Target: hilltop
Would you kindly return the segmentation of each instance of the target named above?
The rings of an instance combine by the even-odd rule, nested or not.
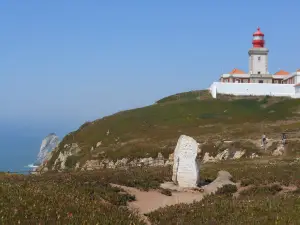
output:
[[[155,104],[145,107],[124,111],[90,122],[86,122],[77,130],[72,132],[65,136],[57,148],[53,151],[52,156],[44,167],[50,170],[56,170],[80,168],[88,161],[102,161],[106,159],[114,162],[125,158],[129,161],[138,158],[157,157],[160,152],[166,161],[173,151],[179,136],[185,134],[194,137],[199,143],[203,143],[203,153],[209,151],[215,154],[219,153],[221,149],[211,149],[216,142],[226,140],[232,140],[241,148],[247,148],[254,152],[259,151],[259,143],[262,133],[266,133],[269,138],[279,141],[281,132],[290,132],[289,137],[296,137],[299,130],[300,100],[296,99],[272,97],[240,97],[219,95],[217,99],[213,99],[208,91],[202,90],[176,94],[159,100]]]
[[[286,98],[218,96],[218,99],[212,99],[207,91],[194,91],[174,95],[164,98],[147,107],[125,111],[91,122],[85,123],[77,130],[65,136],[56,149],[48,157],[48,162],[40,169],[44,172],[41,176],[33,175],[28,176],[5,173],[0,173],[0,213],[0,223],[7,224],[27,223],[84,224],[94,223],[109,224],[228,224],[299,224],[300,185],[299,181],[300,173],[299,106],[300,100]],[[228,171],[233,177],[232,181],[236,185],[225,185],[214,194],[204,196],[200,193],[182,193],[160,188],[160,184],[172,179],[172,163],[167,163],[181,134],[191,135],[201,144],[200,165],[200,175],[201,183],[209,183],[215,179],[219,170]],[[206,153],[213,155],[222,154],[225,150],[233,151],[246,151],[242,158],[234,160],[223,160],[216,163],[204,163],[203,158]],[[156,202],[160,205],[175,199],[179,202],[178,194],[192,196],[200,201],[192,203],[190,198],[181,198],[181,203],[160,208],[155,207],[144,214],[140,211],[133,211],[134,206]],[[151,167],[141,165],[124,169],[111,166],[123,161],[125,157],[130,163],[138,158],[153,159]],[[288,132],[288,141],[283,155],[273,156],[271,152],[279,146],[281,132]],[[105,168],[84,168],[85,162],[106,161]],[[260,139],[263,132],[267,135],[269,142],[265,150],[260,148]]]

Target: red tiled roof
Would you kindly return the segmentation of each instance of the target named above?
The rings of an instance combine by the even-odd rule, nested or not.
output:
[[[300,69],[299,69],[295,72],[300,72]]]
[[[295,85],[294,86],[294,87],[299,86],[300,86],[300,83],[299,83]]]
[[[234,69],[228,74],[232,74],[230,75],[235,74],[245,74],[245,72],[236,68]]]
[[[290,73],[286,71],[282,70],[277,71],[274,75],[289,75]]]

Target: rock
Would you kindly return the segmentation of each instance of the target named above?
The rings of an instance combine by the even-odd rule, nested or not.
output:
[[[128,159],[126,158],[122,158],[124,159],[118,160],[117,161],[115,164],[116,167],[125,167],[127,165]]]
[[[203,163],[212,162],[216,162],[217,160],[212,156],[210,156],[209,152],[206,152],[203,157],[202,161]]]
[[[172,153],[169,155],[169,159],[168,160],[173,163],[174,159],[174,153]]]
[[[78,169],[79,169],[80,163],[78,161],[75,166],[75,170]]]
[[[227,160],[229,156],[229,150],[227,149],[222,152],[216,155],[218,156],[215,157],[218,161],[223,160]]]
[[[198,149],[198,143],[191,137],[185,135],[181,135],[178,141],[174,152],[174,156],[173,173],[172,180],[174,183],[179,185],[179,187],[197,187],[199,180],[199,168],[198,164],[196,160]]]
[[[53,169],[58,165],[60,171],[66,169],[65,163],[68,157],[73,155],[77,155],[81,150],[77,143],[72,143],[69,149],[65,149],[63,152],[59,152],[59,154],[57,158],[54,163],[53,167],[51,168]]]
[[[236,151],[233,156],[232,159],[239,159],[247,152],[245,151]]]
[[[202,148],[201,150],[200,145],[201,144],[197,143],[197,154],[200,154],[202,152]]]
[[[114,162],[112,161],[111,161],[107,164],[107,168],[111,169],[115,169],[116,167]]]
[[[217,190],[225,185],[229,184],[233,185],[237,185],[235,183],[231,181],[232,177],[232,176],[229,172],[225,171],[219,171],[218,174],[217,178],[212,182],[209,184],[202,187],[204,190],[206,194],[214,194]]]
[[[43,164],[44,160],[45,161],[48,154],[49,153],[53,151],[57,147],[60,142],[59,138],[58,137],[55,133],[51,133],[45,137],[42,141],[40,148],[40,150],[38,154],[36,164],[39,165]]]
[[[252,153],[250,156],[251,160],[252,159],[259,157],[256,153]]]
[[[84,165],[83,165],[81,170],[91,170],[98,169],[102,169],[104,168],[104,164],[101,161],[97,160],[87,160]]]
[[[279,156],[283,155],[284,151],[284,146],[283,145],[279,145],[276,150],[273,151],[272,155],[275,156]]]
[[[300,158],[296,158],[293,162],[289,163],[289,165],[299,164],[300,162]]]
[[[163,155],[159,152],[157,157],[154,161],[152,166],[158,166],[159,167],[160,166],[164,166],[165,164]]]
[[[100,141],[96,144],[96,148],[100,146],[102,143],[102,141]]]
[[[230,154],[228,149],[227,149],[214,156],[216,157],[210,156],[211,155],[207,152],[205,153],[202,160],[203,163],[211,162],[215,162],[223,160],[225,160],[229,159],[229,156]],[[240,159],[246,152],[247,151],[235,151],[231,159]]]

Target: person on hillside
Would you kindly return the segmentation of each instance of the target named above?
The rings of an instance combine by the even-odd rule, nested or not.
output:
[[[286,143],[286,134],[284,133],[282,133],[282,144],[285,145]]]
[[[262,142],[261,146],[265,148],[266,142],[266,136],[264,133],[262,136]]]

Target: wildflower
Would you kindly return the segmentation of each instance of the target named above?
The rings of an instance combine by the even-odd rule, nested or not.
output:
[[[67,215],[69,218],[73,217],[73,214],[70,212],[69,211]]]

